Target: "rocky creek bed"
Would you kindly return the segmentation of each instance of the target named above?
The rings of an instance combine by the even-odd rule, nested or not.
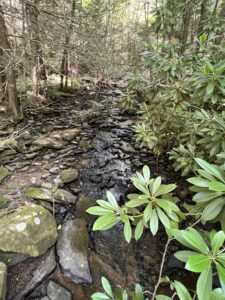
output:
[[[161,175],[166,182],[175,182],[179,180],[175,173],[171,176],[172,169],[164,157],[160,158],[157,162],[147,149],[141,149],[136,144],[132,126],[136,121],[134,116],[123,113],[118,104],[119,91],[113,90],[100,92],[92,91],[79,91],[70,97],[61,98],[28,117],[26,121],[18,127],[13,139],[8,139],[12,131],[9,127],[1,129],[0,156],[0,234],[0,296],[7,294],[6,299],[11,300],[29,299],[58,300],[70,299],[83,300],[91,299],[91,294],[100,288],[100,276],[106,276],[114,286],[131,287],[138,282],[148,290],[152,289],[157,279],[160,261],[166,239],[162,230],[155,239],[147,231],[140,241],[128,243],[124,240],[122,228],[120,224],[111,230],[93,233],[91,229],[94,218],[84,213],[87,208],[94,205],[96,199],[103,199],[107,190],[112,191],[120,203],[124,202],[127,193],[133,190],[129,177],[145,164],[149,165],[154,176]],[[179,273],[181,265],[170,255],[166,264],[165,273],[172,276]]]

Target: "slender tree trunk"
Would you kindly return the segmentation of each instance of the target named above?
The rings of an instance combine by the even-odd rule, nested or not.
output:
[[[183,12],[183,16],[182,29],[180,43],[181,41],[182,47],[181,52],[185,52],[184,51],[186,47],[187,42],[189,33],[190,21],[191,20],[192,8],[191,3],[186,1],[186,5],[184,10]]]
[[[15,123],[20,122],[18,121],[22,119],[22,112],[19,104],[16,85],[16,81],[15,72],[13,64],[13,60],[10,54],[11,54],[10,44],[9,43],[7,34],[7,30],[2,12],[0,6],[0,65],[1,77],[6,80],[4,84],[5,88],[5,98],[7,105],[7,110]]]
[[[38,6],[40,0],[34,0],[34,4],[32,5],[28,3],[26,3],[26,10],[28,18],[28,29],[30,34],[31,56],[32,65],[31,68],[32,90],[34,95],[37,95],[39,91],[39,87],[38,86],[39,80],[47,80],[46,72],[43,57],[41,46],[40,36],[39,21],[39,14],[40,14]]]
[[[206,22],[207,16],[207,9],[209,2],[209,0],[202,0],[201,7],[200,18],[198,28],[198,36],[202,34],[204,30],[205,20]]]
[[[72,33],[76,7],[76,0],[73,0],[72,4],[71,13],[71,19],[69,27],[67,31],[66,30],[65,41],[64,46],[62,59],[61,68],[60,88],[63,89],[63,88],[67,89],[68,85],[68,72],[69,56],[68,47],[69,49],[70,38]],[[65,86],[64,83],[64,78],[65,80]]]

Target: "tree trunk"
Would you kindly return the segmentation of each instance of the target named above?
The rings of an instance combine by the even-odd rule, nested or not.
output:
[[[3,14],[0,6],[0,60],[0,64],[1,78],[5,79],[4,86],[5,94],[5,98],[7,105],[7,110],[10,115],[15,123],[19,122],[22,118],[22,112],[19,104],[16,85],[16,81],[15,72],[13,64],[13,60],[10,54],[11,54],[10,44],[9,43],[7,34],[7,30],[4,19]]]
[[[209,0],[202,0],[201,7],[200,18],[198,28],[198,36],[199,36],[203,33],[204,29],[205,22],[207,18],[207,7],[209,3]]]
[[[42,53],[39,29],[39,15],[40,13],[38,8],[39,0],[34,0],[34,4],[32,5],[28,3],[26,3],[26,10],[28,18],[28,28],[30,36],[31,54],[31,61],[32,61],[31,65],[31,70],[32,90],[34,95],[37,95],[39,91],[39,87],[38,86],[39,80],[47,80],[46,72]]]
[[[192,13],[192,7],[190,2],[187,2],[183,12],[183,17],[182,28],[181,37],[180,41],[182,45],[181,52],[183,53],[186,47],[187,42],[189,33],[190,22]]]
[[[61,67],[61,71],[60,88],[63,89],[63,88],[67,89],[68,85],[68,72],[69,56],[68,47],[69,49],[70,38],[72,33],[73,27],[73,23],[75,15],[76,4],[76,0],[73,0],[72,4],[71,15],[71,19],[69,27],[67,31],[66,31],[64,47],[63,52]],[[65,86],[64,83],[64,78],[65,80]]]

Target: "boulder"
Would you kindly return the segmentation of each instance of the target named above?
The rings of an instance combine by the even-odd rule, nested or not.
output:
[[[48,248],[52,246],[56,242],[57,236],[57,230],[56,223],[49,211],[45,209],[39,205],[26,205],[21,207],[12,213],[7,214],[1,217],[0,218],[0,250],[4,252],[12,252],[16,253],[23,254],[33,257],[38,256],[46,252]]]
[[[57,189],[53,194],[54,197],[56,201],[69,203],[76,203],[77,199],[77,197],[71,193],[65,190],[61,189]]]
[[[50,300],[72,300],[72,296],[70,292],[66,289],[60,285],[54,282],[55,281],[50,281],[47,287],[47,294]]]
[[[6,168],[2,167],[0,169],[0,185],[4,179],[9,175],[9,172]]]
[[[78,169],[70,168],[68,169],[66,169],[62,171],[60,175],[60,179],[65,183],[68,183],[73,181],[77,179],[79,175],[79,174],[77,170]]]
[[[77,219],[73,220],[66,221],[62,227],[59,237],[57,245],[57,254],[59,258],[59,263],[62,269],[64,276],[70,278],[73,282],[78,283],[92,284],[92,278],[90,272],[88,260],[88,234],[86,226],[86,221],[82,219]]]
[[[5,264],[2,262],[0,262],[0,298],[1,300],[5,300],[6,298],[6,286],[7,272],[7,268],[6,264]]]
[[[44,200],[51,201],[52,197],[51,190],[50,190],[43,188],[33,187],[29,187],[26,191],[26,193],[27,197],[32,199],[39,200]]]

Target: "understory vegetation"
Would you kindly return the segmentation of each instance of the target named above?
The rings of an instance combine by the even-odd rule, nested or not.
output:
[[[95,0],[51,1],[17,1],[4,1],[0,8],[0,109],[0,115],[10,119],[10,123],[19,123],[24,117],[24,113],[31,108],[36,109],[48,100],[70,96],[71,90],[84,88],[87,92],[91,83],[95,88],[104,87],[121,89],[120,107],[126,112],[136,116],[137,122],[133,127],[137,144],[155,156],[155,160],[162,156],[167,157],[174,168],[174,172],[178,172],[192,193],[192,199],[181,198],[177,196],[175,183],[165,184],[161,176],[153,178],[150,168],[146,165],[131,177],[131,181],[137,192],[126,195],[126,203],[121,204],[111,192],[107,192],[107,199],[96,200],[96,205],[87,209],[87,213],[97,217],[93,225],[93,231],[101,231],[108,230],[120,223],[123,227],[124,238],[129,244],[132,239],[139,240],[146,230],[154,237],[162,230],[168,238],[158,272],[158,279],[154,290],[146,290],[136,283],[133,291],[111,286],[107,278],[102,277],[102,291],[92,294],[92,300],[151,300],[169,300],[173,299],[186,300],[225,300],[225,104],[225,0],[179,0],[133,1]],[[180,250],[174,253],[175,257],[184,263],[184,270],[198,274],[194,290],[190,290],[178,279],[174,281],[164,275],[164,267],[170,243],[177,243]],[[170,290],[167,295],[161,294],[160,289],[161,283],[166,283]]]

